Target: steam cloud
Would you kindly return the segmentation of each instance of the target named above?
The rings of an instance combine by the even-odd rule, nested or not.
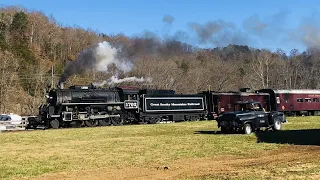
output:
[[[310,17],[306,17],[299,19],[290,16],[292,12],[283,10],[265,17],[255,14],[243,20],[240,26],[234,23],[219,19],[209,21],[204,23],[190,22],[187,24],[191,31],[187,31],[179,30],[173,33],[170,37],[166,33],[166,37],[176,40],[182,41],[186,43],[198,45],[208,45],[212,47],[226,46],[230,44],[241,45],[245,45],[258,48],[279,48],[292,49],[304,46],[307,48],[315,47],[320,49],[320,28],[319,23],[320,17],[315,16],[314,14],[310,14]],[[169,15],[165,15],[162,20],[168,29],[174,22],[174,18]],[[299,22],[297,26],[292,26],[292,21]]]
[[[202,25],[198,23],[190,23],[189,25],[196,33],[199,39],[199,42],[202,43],[206,43],[213,40],[213,36],[218,33],[225,29],[229,29],[227,28],[233,29],[234,27],[234,25],[230,23],[225,22],[225,21],[220,20],[218,21],[212,21]]]
[[[115,75],[113,76],[107,80],[104,81],[100,83],[93,83],[94,86],[96,86],[100,87],[105,85],[106,84],[110,86],[114,84],[116,84],[124,82],[152,82],[152,78],[146,78],[140,77],[142,78],[132,77],[128,77],[121,79],[118,78],[117,75]]]
[[[174,20],[174,19],[175,18],[170,15],[165,15],[162,20],[163,20],[163,22],[170,24],[172,24]]]
[[[104,42],[99,43],[92,46],[86,49],[80,53],[76,60],[75,60],[68,64],[60,78],[59,83],[63,83],[64,82],[71,76],[77,73],[80,73],[88,69],[92,69],[96,71],[104,72],[108,72],[108,65],[114,63],[116,67],[124,72],[128,72],[131,71],[132,67],[132,63],[124,58],[120,58],[119,56],[119,52],[120,50],[116,48],[111,46],[109,43],[104,41]]]
[[[299,27],[299,31],[295,33],[291,33],[292,37],[295,37],[295,40],[299,42],[300,41],[305,45],[308,47],[313,47],[320,48],[320,27],[316,21],[317,20],[311,20],[307,21],[300,25]]]

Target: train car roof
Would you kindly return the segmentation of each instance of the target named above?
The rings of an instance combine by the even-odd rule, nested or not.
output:
[[[320,89],[277,89],[279,90],[274,90],[275,93],[282,94],[320,94]]]
[[[254,103],[252,104],[259,103],[261,102],[257,101],[237,101],[233,104],[251,104]]]
[[[176,91],[175,90],[163,89],[142,89],[141,91],[140,89],[140,94],[176,94]]]
[[[269,95],[268,93],[260,92],[257,93],[253,92],[219,92],[211,91],[210,93],[214,94],[223,95],[240,95],[244,96],[248,95],[246,96],[253,95]]]
[[[139,88],[135,86],[121,86],[117,87],[120,88],[124,90],[138,90]]]
[[[173,97],[182,98],[191,98],[189,97],[194,98],[192,97],[199,98],[204,98],[205,96],[206,95],[198,94],[145,94],[145,97],[150,98],[148,97],[153,98],[153,97],[158,98],[175,98]]]

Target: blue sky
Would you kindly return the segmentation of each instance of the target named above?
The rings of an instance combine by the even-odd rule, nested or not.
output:
[[[138,35],[147,30],[160,34],[162,36],[167,33],[173,35],[178,31],[183,31],[188,36],[178,36],[181,40],[201,46],[213,47],[219,45],[224,45],[233,42],[237,42],[254,47],[272,49],[281,48],[287,51],[293,48],[304,50],[308,44],[317,45],[317,37],[313,40],[313,35],[317,36],[319,14],[320,2],[315,0],[270,0],[266,1],[252,0],[244,0],[240,1],[234,0],[201,0],[197,1],[189,0],[157,0],[159,1],[151,0],[119,0],[115,1],[101,0],[84,1],[66,0],[1,0],[0,5],[4,6],[13,5],[20,5],[30,10],[42,11],[47,15],[53,15],[57,21],[65,25],[76,25],[86,29],[89,28],[107,34],[112,34],[123,33],[127,35]],[[203,27],[207,22],[212,22],[216,25],[219,20],[223,20],[224,24],[230,24],[228,33],[221,33],[216,37],[212,37],[204,44],[200,42],[194,27]],[[163,16],[168,15],[173,16],[174,20],[171,24],[163,22]],[[301,24],[306,25],[302,27],[309,27],[307,23],[311,24],[311,29],[301,35]],[[246,29],[244,24],[246,22],[250,24],[246,26],[259,27],[259,29]],[[192,23],[197,25],[190,26]]]

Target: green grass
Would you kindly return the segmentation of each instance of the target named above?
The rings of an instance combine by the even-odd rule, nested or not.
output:
[[[300,140],[289,142],[290,135],[278,132],[274,135],[263,135],[254,133],[250,135],[234,134],[223,135],[215,133],[219,130],[215,121],[200,121],[198,122],[191,122],[167,124],[127,126],[115,126],[91,128],[45,130],[8,133],[0,133],[0,179],[39,176],[47,173],[64,172],[72,170],[84,170],[98,168],[108,168],[139,167],[146,168],[164,166],[174,162],[178,160],[192,158],[209,158],[218,157],[224,155],[232,155],[236,157],[249,157],[270,150],[274,150],[286,146],[291,146],[287,143],[299,145],[303,141],[303,137],[298,136]],[[302,117],[298,118],[288,118],[289,123],[284,124],[284,132],[291,132],[288,130],[295,130],[320,129],[320,117]],[[310,174],[319,170],[319,165],[310,169],[306,173]],[[319,136],[308,141],[310,145],[319,142]],[[272,139],[277,138],[281,135],[285,137],[283,142],[279,141],[272,142]],[[209,174],[199,177],[194,178],[201,179],[212,178]],[[310,134],[306,133],[301,135],[319,135],[318,130]]]

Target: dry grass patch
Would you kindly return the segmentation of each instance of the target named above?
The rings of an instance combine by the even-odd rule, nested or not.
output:
[[[147,125],[69,129],[4,133],[0,133],[1,150],[0,163],[0,179],[37,177],[50,178],[66,178],[95,179],[99,176],[103,179],[125,178],[134,179],[145,179],[150,178],[155,179],[163,177],[170,179],[188,178],[195,179],[218,178],[252,178],[279,177],[308,175],[312,176],[320,171],[319,162],[319,146],[306,146],[298,145],[305,139],[314,139],[307,142],[315,145],[319,139],[319,131],[315,130],[308,134],[309,129],[320,129],[320,117],[303,117],[301,118],[289,118],[289,123],[284,126],[284,134],[269,132],[248,135],[236,134],[223,135],[218,133],[215,122],[211,121],[190,122],[170,124]],[[292,145],[286,144],[291,130],[304,129],[304,135],[311,135],[314,137],[299,137]],[[273,138],[281,139],[273,143]],[[168,171],[162,168],[169,167]]]

